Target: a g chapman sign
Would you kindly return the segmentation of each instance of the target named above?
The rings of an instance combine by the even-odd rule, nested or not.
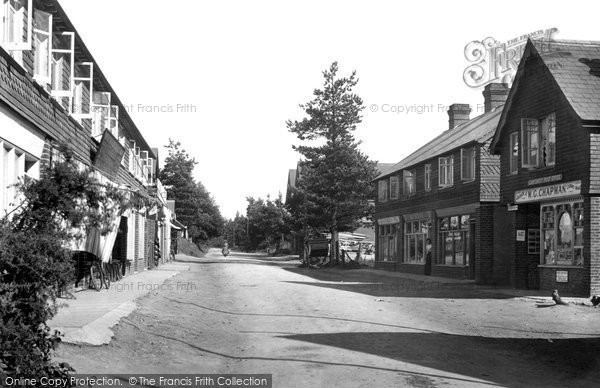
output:
[[[544,200],[564,197],[581,194],[581,181],[572,181],[558,184],[520,190],[515,192],[515,203],[538,202]]]

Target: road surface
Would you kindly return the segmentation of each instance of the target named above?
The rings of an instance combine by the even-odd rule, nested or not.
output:
[[[190,271],[181,273],[138,301],[138,309],[115,327],[115,336],[109,345],[100,347],[61,345],[56,359],[69,362],[80,373],[273,373],[273,387],[471,387],[488,386],[531,387],[598,386],[600,382],[600,309],[574,305],[539,308],[534,300],[508,296],[461,285],[432,286],[390,278],[383,279],[365,271],[341,270],[310,270],[298,268],[298,262],[235,253],[225,258],[216,250],[211,250],[204,259],[183,258],[190,264]]]

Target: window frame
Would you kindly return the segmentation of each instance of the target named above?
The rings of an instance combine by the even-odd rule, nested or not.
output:
[[[431,191],[431,166],[433,166],[429,163],[424,165],[424,190],[427,192]]]
[[[54,35],[59,35],[68,39],[70,43],[70,48],[68,49],[56,48],[52,47],[51,52],[51,64],[52,68],[51,73],[51,96],[59,101],[64,98],[68,98],[68,108],[71,113],[73,109],[72,104],[74,93],[74,84],[75,48],[75,34],[72,32],[61,32]],[[68,71],[69,75],[69,82],[68,80],[69,87],[67,90],[57,89],[54,88],[54,81],[56,77],[55,66],[58,62],[57,57],[68,57],[69,59],[69,67]],[[59,41],[53,36],[53,43]],[[64,69],[60,72],[64,74]],[[61,68],[65,65],[61,64]]]
[[[21,21],[17,24],[13,24],[13,34],[18,31],[22,31],[18,35],[26,40],[22,41],[12,41],[14,42],[4,41],[9,32],[7,20],[10,14],[8,11],[11,6],[11,0],[2,0],[2,4],[0,6],[0,20],[5,21],[0,24],[0,29],[2,29],[2,33],[0,35],[0,45],[7,51],[24,51],[31,50],[32,44],[32,16],[33,7],[32,0],[16,0],[18,1],[22,1],[27,9],[27,20],[24,26]],[[26,27],[26,36],[22,36],[22,32]],[[26,18],[24,10],[22,14],[22,19]]]
[[[74,118],[79,121],[86,119],[92,119],[93,117],[92,111],[93,97],[93,90],[94,66],[93,62],[83,62],[73,65],[76,66],[85,66],[89,67],[89,77],[77,77],[74,73],[73,82],[73,99],[71,113]],[[82,113],[84,108],[83,103],[83,97],[81,97],[81,103],[77,104],[77,89],[79,85],[84,85],[82,84],[89,83],[89,102],[87,107],[88,113]],[[80,105],[81,112],[77,113],[77,105]],[[79,80],[80,84],[77,83]]]
[[[388,200],[388,181],[387,179],[383,179],[378,182],[378,202],[383,203],[387,202]]]
[[[47,61],[45,70],[47,74],[42,74],[38,73],[39,69],[37,69],[38,57],[40,48],[37,44],[33,47],[34,59],[34,64],[33,77],[38,83],[48,85],[51,83],[52,75],[52,66],[53,56],[52,52],[53,44],[53,14],[35,9],[34,20],[39,12],[48,17],[48,31],[42,30],[33,25],[33,40],[37,37],[38,34],[47,37],[47,46],[46,59]]]
[[[403,185],[403,195],[408,197],[416,194],[416,172],[415,168],[410,170],[403,170],[402,173],[403,179],[402,177]],[[412,185],[407,183],[407,178],[411,180],[412,180]],[[412,191],[411,189],[412,186]]]
[[[391,176],[389,182],[389,199],[391,200],[395,200],[399,199],[399,177],[397,176]],[[395,183],[395,190],[394,187],[394,181]]]
[[[111,106],[112,95],[110,92],[98,91],[94,91],[92,95],[92,104],[91,108],[92,118],[92,137],[102,136],[105,130],[110,127]],[[104,123],[104,127],[97,128]],[[97,122],[99,118],[101,121]]]
[[[446,157],[438,157],[438,168],[439,166],[438,175],[438,183],[440,188],[452,187],[454,184],[454,157],[455,156],[451,155]],[[442,178],[446,178],[446,182],[442,182]]]
[[[509,137],[510,141],[509,158],[509,174],[518,174],[519,165],[520,147],[519,140],[520,142],[520,135],[518,130],[514,132],[510,133]],[[514,141],[516,138],[516,142]],[[516,151],[516,156],[515,154]]]

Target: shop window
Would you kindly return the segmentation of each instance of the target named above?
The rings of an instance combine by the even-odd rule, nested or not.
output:
[[[431,189],[431,164],[426,164],[424,167],[424,185],[425,191],[430,191]]]
[[[541,212],[541,222],[543,234],[543,244],[542,263],[550,265],[583,266],[584,227],[583,222],[583,202],[576,202],[570,203],[543,206]]]
[[[518,173],[519,153],[519,132],[514,132],[510,134],[510,174],[514,174]]]
[[[475,153],[475,147],[470,147],[472,148],[461,149],[461,180],[466,181],[475,180],[475,168],[476,164]]]
[[[380,226],[379,245],[379,261],[395,261],[396,259],[397,236],[398,230],[397,224],[393,224],[391,225],[384,225]]]
[[[396,176],[390,178],[390,198],[391,200],[395,200],[399,198],[399,178]]]
[[[442,254],[438,263],[443,265],[462,266],[468,265],[470,261],[470,246],[469,242],[471,237],[469,231],[470,219],[470,215],[457,216],[447,217],[440,220],[440,230]]]
[[[17,51],[31,50],[32,34],[32,0],[0,0],[0,43],[8,52]]]
[[[35,10],[33,24],[34,48],[34,79],[43,84],[51,84],[52,47],[52,15],[48,13],[37,10]]]
[[[415,221],[410,221],[405,223],[405,243],[404,262],[409,263],[424,264],[426,251],[425,246],[426,241],[429,237],[429,222],[426,220],[419,220]]]
[[[416,174],[415,170],[404,170],[403,173],[403,194],[406,196],[412,195],[416,193]]]
[[[378,201],[381,202],[387,202],[388,198],[388,181],[386,180],[380,180],[378,183]]]
[[[521,127],[522,159],[522,166],[525,168],[534,168],[555,166],[556,149],[555,139],[556,135],[556,125],[555,114],[553,113],[540,120],[534,119],[522,119]]]
[[[448,187],[453,185],[453,155],[448,157],[443,157],[439,158],[439,187]]]

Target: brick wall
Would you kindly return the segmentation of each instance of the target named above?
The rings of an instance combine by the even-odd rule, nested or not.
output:
[[[591,197],[589,200],[589,213],[586,212],[586,219],[590,221],[584,226],[590,231],[589,237],[586,232],[585,238],[590,242],[589,244],[589,254],[585,254],[587,259],[589,256],[589,273],[589,293],[593,295],[600,295],[600,212],[600,197]]]
[[[483,204],[476,210],[475,240],[475,280],[480,284],[488,284],[493,282],[494,252],[494,210],[496,206],[492,204]]]
[[[590,172],[589,176],[590,182],[589,193],[600,193],[600,134],[596,133],[590,133]]]

